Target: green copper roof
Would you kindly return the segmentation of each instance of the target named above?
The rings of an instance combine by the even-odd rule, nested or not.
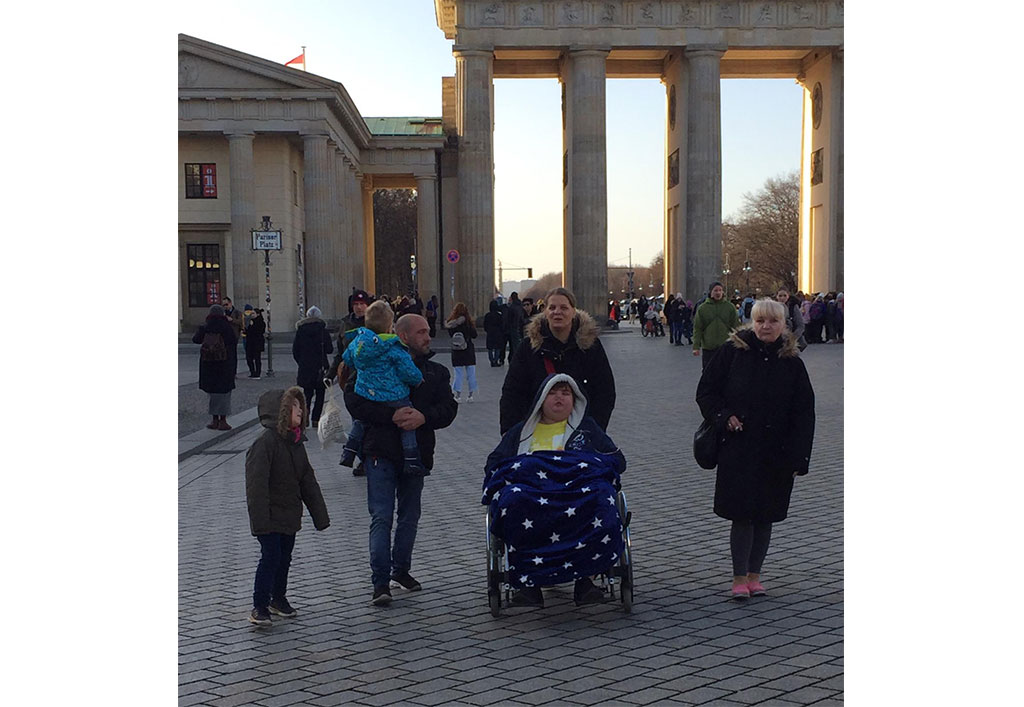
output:
[[[442,123],[441,118],[417,117],[363,117],[364,121],[372,134],[381,136],[402,135],[443,135]]]

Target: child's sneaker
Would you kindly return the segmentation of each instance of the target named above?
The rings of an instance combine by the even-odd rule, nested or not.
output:
[[[374,588],[373,596],[371,602],[373,605],[382,606],[390,604],[392,600],[392,594],[391,596],[389,585],[384,585]]]
[[[423,476],[427,475],[427,470],[419,458],[406,458],[403,463],[403,473],[412,476]]]
[[[268,607],[270,613],[285,617],[293,617],[297,615],[297,611],[290,605],[286,598],[282,598],[278,599],[272,599]]]
[[[268,626],[272,625],[272,620],[269,612],[267,608],[253,608],[249,616],[249,621],[254,624],[260,626]]]
[[[348,448],[344,448],[342,457],[339,463],[343,466],[350,468],[354,466],[356,456],[356,452]]]

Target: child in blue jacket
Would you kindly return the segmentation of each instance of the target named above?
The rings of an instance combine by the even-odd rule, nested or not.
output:
[[[379,300],[367,307],[364,327],[359,328],[354,338],[343,354],[343,363],[356,371],[355,393],[368,400],[382,402],[396,409],[410,406],[410,389],[422,383],[423,377],[400,339],[391,332],[395,316],[387,302]],[[401,434],[404,459],[403,473],[425,475],[427,471],[421,460],[414,430],[403,430]],[[363,422],[353,420],[340,465],[352,467],[356,456],[361,456],[363,439],[365,432]]]

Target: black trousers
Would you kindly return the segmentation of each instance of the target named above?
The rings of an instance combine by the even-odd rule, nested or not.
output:
[[[309,388],[304,388],[304,393],[310,413],[310,422],[315,424],[319,421],[325,401],[325,393],[326,389],[322,381]]]
[[[292,534],[275,533],[256,536],[261,546],[261,557],[256,572],[253,598],[254,608],[266,608],[271,600],[285,598],[286,594],[288,575],[296,536]]]
[[[730,536],[730,543],[734,576],[744,576],[750,573],[759,574],[770,543],[772,523],[755,523],[739,521],[733,521]]]
[[[246,361],[251,375],[255,377],[261,376],[262,366],[262,352],[250,353],[247,349],[246,354]]]

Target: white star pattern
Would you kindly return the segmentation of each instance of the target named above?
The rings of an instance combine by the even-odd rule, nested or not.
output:
[[[525,584],[528,580],[528,576],[526,575],[521,575],[520,578],[520,582],[521,584]]]
[[[585,462],[580,462],[578,466],[580,468],[587,468],[588,466],[589,465]]]
[[[615,505],[615,498],[611,496],[610,495],[607,499],[610,505]]]
[[[533,527],[533,521],[529,519],[525,519],[522,525],[523,525],[524,529],[529,529]]]
[[[595,529],[602,526],[601,521],[599,518],[595,517],[594,521],[592,523]]]
[[[519,487],[517,486],[512,488],[512,491],[518,493],[522,491],[523,490]]]
[[[545,479],[545,481],[548,477],[544,471],[538,471],[537,474],[540,479]]]
[[[553,459],[556,461],[561,461],[562,457],[560,456],[553,456]]]
[[[592,560],[597,560],[601,557],[600,553],[596,553],[592,558]]]
[[[563,569],[567,569],[573,566],[571,562],[567,562],[563,564]]]
[[[509,553],[512,553],[516,551],[516,550],[513,546],[509,545],[508,546],[507,548]]]
[[[495,492],[494,497],[493,495],[494,500],[498,500],[500,497],[500,492]]]
[[[583,549],[587,546],[581,541],[580,540],[575,548],[576,549]]]
[[[617,553],[613,553],[610,560],[614,562],[617,558],[618,557]]]
[[[559,534],[555,533],[553,533],[550,538],[551,543],[554,543],[559,542],[560,538]]]
[[[520,468],[521,467],[521,463],[519,462],[515,462],[511,467],[511,469],[515,470]]]
[[[564,511],[568,518],[569,517],[573,517],[575,514],[575,510],[577,510],[573,507],[570,507]]]
[[[507,513],[507,508],[503,508],[501,511],[501,517],[504,517]]]
[[[604,544],[608,544],[606,543],[610,542],[610,536],[607,535],[600,541]]]
[[[547,505],[549,502],[547,498],[542,497],[538,499],[539,504],[543,506],[543,505]]]
[[[535,556],[532,561],[536,564],[534,565],[541,565],[543,561],[541,557]]]
[[[583,492],[588,492],[590,491],[590,487],[584,487],[580,490]]]

